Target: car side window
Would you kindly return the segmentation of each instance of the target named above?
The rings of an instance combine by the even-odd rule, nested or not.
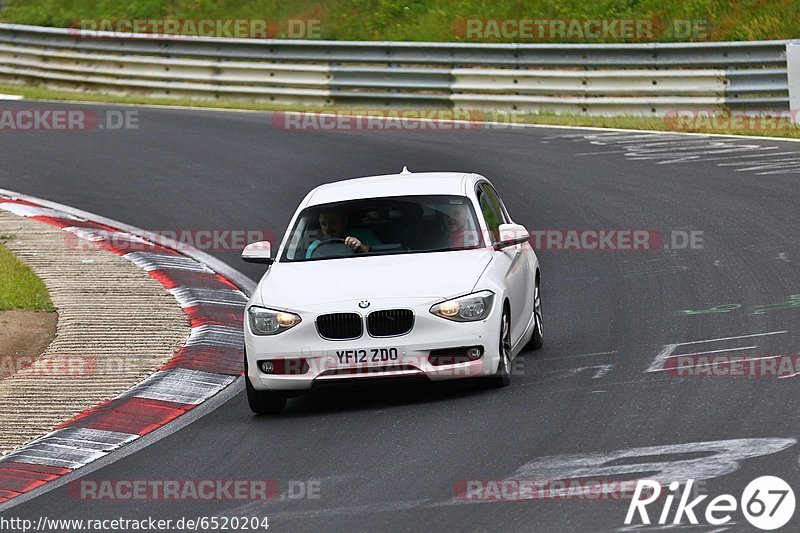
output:
[[[507,224],[511,222],[504,205],[495,189],[490,184],[483,184],[482,188],[496,212],[501,217],[501,224]]]
[[[499,226],[502,222],[502,218],[498,215],[495,207],[484,189],[481,186],[478,190],[479,204],[488,229],[494,242],[498,242],[500,238],[499,231]]]

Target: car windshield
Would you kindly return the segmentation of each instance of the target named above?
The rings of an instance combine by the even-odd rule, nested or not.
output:
[[[484,243],[470,199],[461,196],[437,195],[362,199],[314,206],[306,209],[301,213],[291,233],[281,261],[294,262],[360,256],[450,251],[480,248]]]

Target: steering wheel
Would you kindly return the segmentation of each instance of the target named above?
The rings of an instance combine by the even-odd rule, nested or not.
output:
[[[316,248],[314,250],[311,255],[312,258],[330,258],[351,256],[355,254],[355,251],[345,243],[345,239],[341,238],[331,238],[320,241]]]

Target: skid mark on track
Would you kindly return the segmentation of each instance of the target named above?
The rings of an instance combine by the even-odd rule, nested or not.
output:
[[[782,301],[747,307],[737,303],[732,303],[720,305],[704,309],[683,309],[674,314],[684,316],[689,316],[711,314],[719,314],[743,311],[750,315],[761,315],[774,311],[792,309],[800,309],[800,294],[793,294],[785,297]]]
[[[614,364],[599,364],[565,369],[549,370],[543,373],[543,379],[536,380],[538,384],[572,378],[581,375],[586,375],[591,377],[591,379],[599,379],[605,376],[613,368]]]
[[[726,257],[715,259],[712,265],[719,268],[740,267],[750,267],[751,265],[770,264],[775,263],[779,264],[784,263],[792,263],[788,253],[784,251],[780,251],[774,246],[769,248],[755,249],[743,249],[741,257]]]
[[[607,362],[609,357],[619,353],[616,349],[609,351],[588,353],[531,359],[514,358],[514,362],[520,361],[526,366],[532,366],[532,376],[533,382],[528,384],[542,384],[577,378],[588,378],[594,380],[603,378],[614,368],[615,364]],[[575,359],[583,360],[586,358],[596,359],[596,361],[582,361],[589,364],[574,367],[560,368],[549,368],[565,361],[570,362]]]
[[[389,502],[380,502],[367,504],[315,509],[291,510],[269,510],[269,519],[277,519],[286,520],[315,518],[327,516],[345,516],[404,511],[427,506],[433,502],[428,499],[420,499]],[[246,505],[221,513],[226,516],[258,516],[265,508],[278,507],[288,499],[271,503],[259,502]]]
[[[581,387],[573,387],[554,389],[542,390],[541,393],[546,396],[552,396],[556,394],[561,394],[575,392],[592,392],[599,389],[595,388],[601,386],[607,389],[612,389],[616,387],[622,387],[630,385],[643,386],[660,386],[662,385],[673,386],[680,382],[672,378],[664,378],[662,379],[639,379],[611,382],[591,383]],[[536,386],[541,386],[544,382],[528,382],[522,383],[513,381],[509,388],[518,388]],[[608,392],[606,389],[602,392]]]
[[[683,258],[674,252],[669,252],[663,257],[658,257],[650,259],[638,260],[624,260],[622,264],[623,270],[623,278],[635,278],[654,275],[674,274],[675,273],[687,271],[689,267],[683,264]]]

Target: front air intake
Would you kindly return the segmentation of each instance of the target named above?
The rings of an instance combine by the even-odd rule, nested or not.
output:
[[[319,316],[316,321],[316,326],[320,337],[329,340],[349,340],[356,339],[362,336],[363,332],[363,325],[361,316],[355,313],[332,313]]]
[[[411,331],[414,323],[414,316],[413,311],[405,309],[394,309],[390,310],[382,310],[371,312],[367,319],[367,326],[370,336],[375,337],[389,337],[405,335]]]

